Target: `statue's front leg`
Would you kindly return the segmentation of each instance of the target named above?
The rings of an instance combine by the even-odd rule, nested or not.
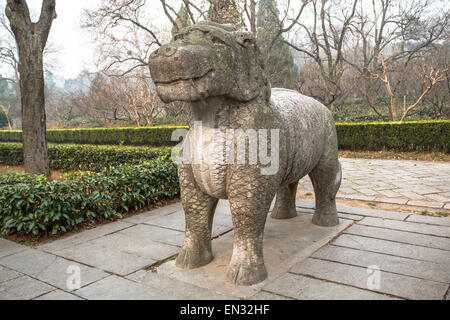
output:
[[[207,264],[213,260],[211,244],[211,237],[213,218],[218,200],[206,194],[200,190],[195,181],[190,165],[180,165],[178,169],[180,181],[181,193],[181,199],[185,214],[186,227],[185,238],[181,251],[176,260],[176,266],[185,269],[190,269],[200,267]]]
[[[242,168],[242,170],[237,169],[232,175],[229,190],[229,198],[234,228],[234,241],[233,252],[228,271],[227,276],[228,281],[240,285],[252,285],[261,282],[267,278],[267,273],[263,257],[263,237],[266,218],[273,198],[276,190],[268,179],[268,177],[260,176],[259,172],[246,168]]]

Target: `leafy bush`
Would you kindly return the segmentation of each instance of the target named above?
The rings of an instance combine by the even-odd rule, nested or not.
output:
[[[66,179],[62,181],[50,181],[44,176],[30,176],[23,174],[9,174],[0,176],[0,230],[4,235],[14,231],[21,231],[35,235],[51,233],[66,232],[85,222],[106,219],[121,218],[121,213],[131,210],[137,210],[159,201],[164,198],[171,198],[179,194],[179,186],[176,167],[170,160],[168,156],[162,156],[149,162],[143,162],[137,165],[123,165],[102,170],[98,173],[90,172],[82,172],[66,175]]]
[[[448,153],[450,150],[450,120],[442,121],[425,121],[403,122],[371,123],[340,123],[336,125],[339,144],[339,148],[343,150],[376,150],[417,151],[440,151]]]
[[[129,147],[96,146],[84,145],[48,145],[50,169],[67,171],[72,170],[81,170],[100,171],[104,168],[111,166],[116,166],[122,164],[137,164],[141,161],[154,159],[160,156],[169,154],[171,149],[167,148]],[[21,144],[0,144],[0,164],[7,165],[21,165],[23,162],[23,149]]]
[[[184,129],[187,127],[169,126],[162,127],[150,127],[128,128],[102,128],[80,129],[53,129],[47,130],[47,142],[56,143],[92,144],[97,145],[145,145],[154,146],[173,145],[177,143],[171,141],[172,132],[177,129]],[[21,131],[7,131],[4,130],[0,132],[0,142],[21,142]]]
[[[383,150],[410,151],[438,151],[449,152],[450,130],[450,120],[440,121],[383,122],[373,123],[336,123],[338,136],[339,148],[343,150]],[[150,127],[148,128],[117,128],[95,129],[53,130],[48,130],[48,141],[56,143],[106,144],[141,145],[150,145],[155,146],[176,144],[171,139],[172,132],[176,129],[184,129],[188,127]],[[0,142],[21,142],[21,131],[0,131]]]

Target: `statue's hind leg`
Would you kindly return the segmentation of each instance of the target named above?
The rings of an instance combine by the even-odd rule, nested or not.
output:
[[[316,208],[313,217],[312,222],[317,225],[324,226],[334,226],[339,224],[339,220],[337,215],[336,202],[336,195],[340,186],[342,175],[341,166],[336,156],[328,158],[324,155],[318,164],[309,175],[311,179],[314,188]]]
[[[276,201],[273,209],[271,215],[272,218],[277,219],[289,219],[297,216],[295,201],[296,201],[296,193],[298,184],[298,180],[296,182],[280,187],[276,197]]]

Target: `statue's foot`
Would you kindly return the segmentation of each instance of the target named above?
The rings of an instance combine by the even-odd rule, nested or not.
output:
[[[175,265],[180,268],[185,269],[191,269],[198,268],[205,265],[209,263],[213,260],[213,255],[211,251],[205,250],[201,250],[201,251],[183,248],[182,248],[176,259]]]
[[[293,218],[297,216],[297,213],[295,208],[285,207],[278,207],[276,205],[271,214],[271,218],[276,219],[288,219]]]
[[[314,213],[312,220],[312,223],[316,225],[330,227],[335,226],[339,224],[339,219],[337,215],[338,214],[324,214]]]
[[[237,285],[243,285],[248,286],[256,284],[266,279],[267,277],[267,272],[264,263],[255,264],[241,263],[231,263],[228,270],[227,276],[227,280]]]

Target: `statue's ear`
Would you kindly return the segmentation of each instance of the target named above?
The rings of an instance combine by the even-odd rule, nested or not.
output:
[[[251,44],[255,44],[256,43],[256,39],[254,35],[250,32],[246,31],[235,31],[237,32],[233,32],[234,37],[237,42],[241,45],[246,47]]]

